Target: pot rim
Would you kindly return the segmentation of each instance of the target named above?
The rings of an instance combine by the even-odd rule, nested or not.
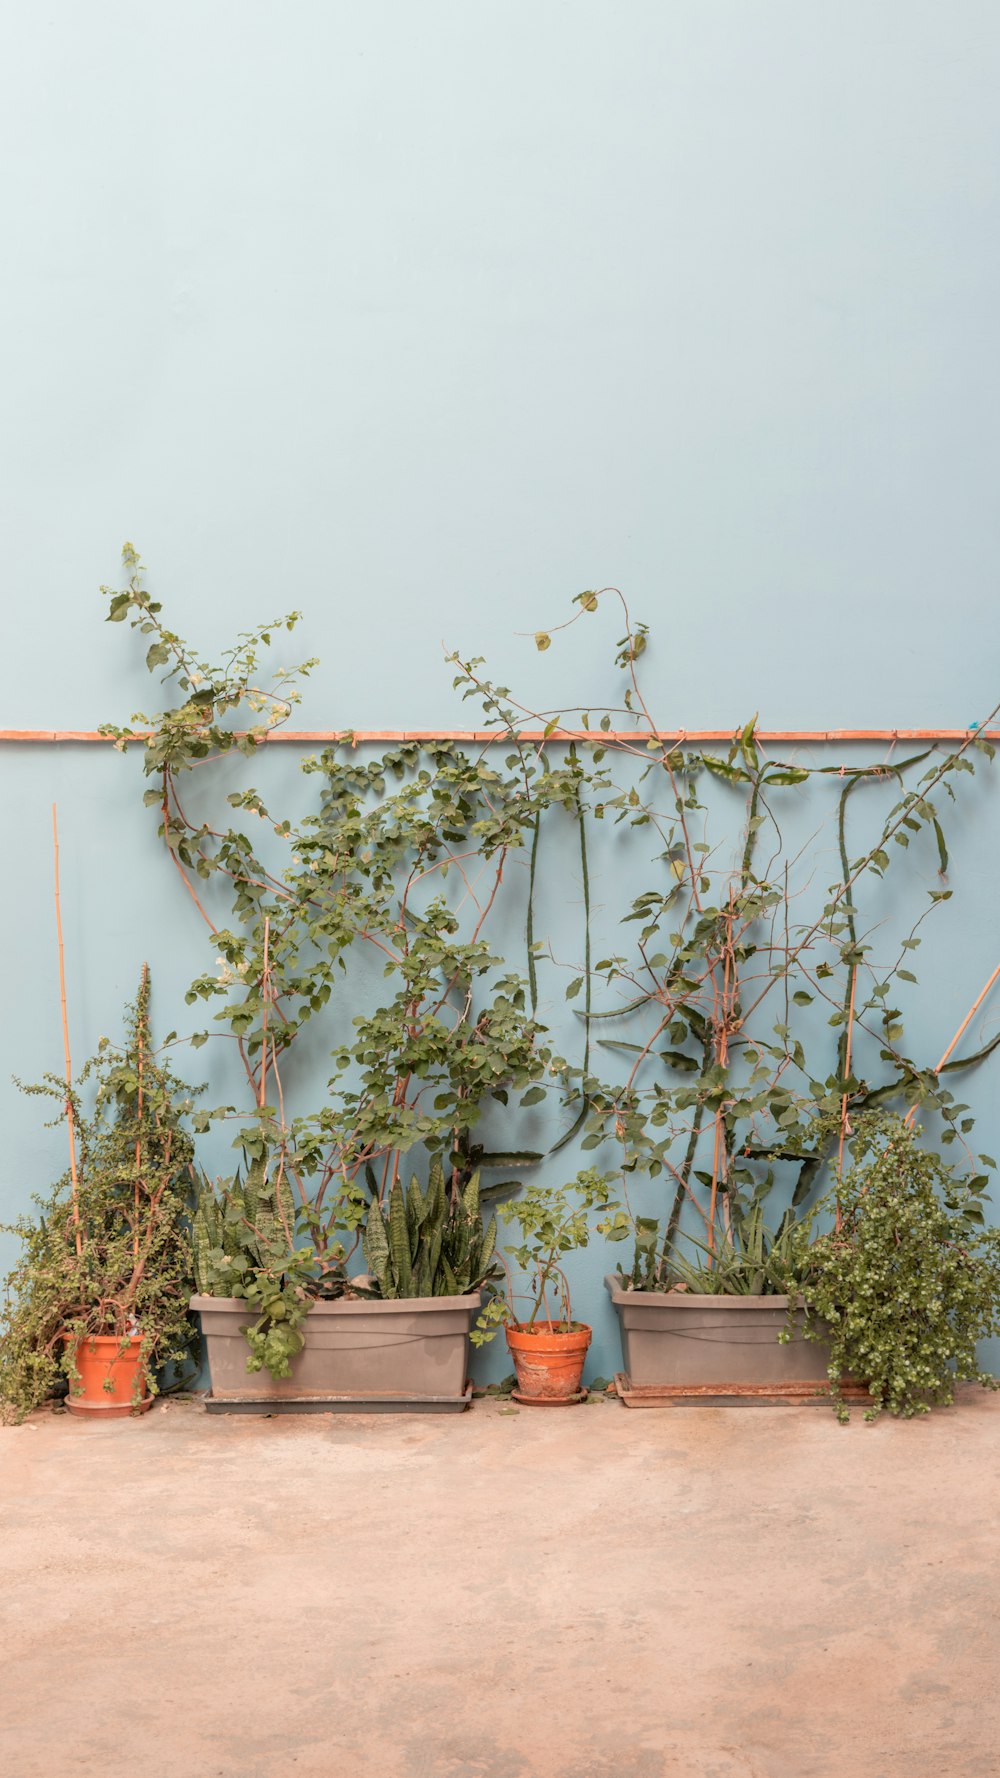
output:
[[[722,1311],[748,1310],[752,1313],[778,1310],[785,1312],[790,1307],[803,1307],[801,1296],[793,1299],[786,1295],[755,1295],[720,1293],[695,1293],[684,1290],[651,1291],[626,1288],[621,1273],[606,1274],[604,1281],[614,1306],[630,1305],[661,1306],[681,1310],[716,1308]]]
[[[550,1329],[544,1326],[529,1329],[525,1323],[508,1323],[505,1327],[509,1342],[511,1337],[536,1341],[548,1341],[564,1345],[578,1344],[585,1339],[588,1343],[592,1337],[592,1328],[589,1324],[574,1322],[569,1329]]]
[[[430,1314],[459,1310],[467,1313],[482,1306],[482,1289],[465,1295],[384,1299],[379,1298],[317,1299],[310,1302],[308,1317],[367,1315]],[[221,1297],[196,1293],[189,1298],[189,1309],[198,1312],[236,1312],[254,1320],[259,1318],[260,1311],[243,1298]]]

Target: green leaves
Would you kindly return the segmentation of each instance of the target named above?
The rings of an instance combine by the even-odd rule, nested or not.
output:
[[[834,1404],[843,1419],[848,1415],[837,1385],[843,1375],[865,1379],[875,1403],[865,1419],[874,1419],[881,1410],[907,1417],[953,1402],[955,1382],[966,1378],[997,1387],[979,1367],[976,1342],[1000,1331],[1000,1232],[981,1230],[980,1184],[958,1179],[900,1118],[867,1112],[853,1122],[854,1163],[836,1190],[817,1209],[830,1216],[839,1208],[839,1229],[814,1239],[804,1229],[796,1241],[800,1288],[807,1310],[807,1336],[830,1341]]]
[[[540,1185],[530,1187],[504,1207],[504,1219],[518,1230],[518,1237],[505,1245],[505,1251],[527,1275],[529,1312],[525,1318],[517,1314],[513,1294],[501,1309],[480,1318],[478,1344],[491,1337],[503,1319],[523,1320],[531,1327],[540,1315],[545,1325],[566,1325],[573,1319],[569,1285],[559,1260],[572,1251],[588,1244],[592,1221],[604,1238],[619,1239],[628,1230],[610,1190],[615,1175],[583,1168],[572,1181],[558,1188]]]
[[[426,1195],[415,1176],[405,1194],[397,1180],[391,1187],[387,1220],[377,1197],[369,1206],[364,1224],[363,1241],[365,1256],[380,1295],[386,1300],[468,1294],[479,1289],[493,1274],[492,1262],[496,1239],[495,1218],[484,1228],[480,1213],[479,1176],[475,1173],[460,1193],[446,1194],[442,1164],[437,1157],[431,1164]]]
[[[731,782],[745,783],[749,781],[747,772],[730,763],[710,754],[704,754],[702,758],[703,764],[713,775]]]
[[[800,768],[784,768],[779,770],[769,771],[763,781],[769,786],[789,786],[804,783],[809,777],[809,772]]]
[[[799,853],[783,834],[783,789],[804,785],[810,771],[761,754],[755,715],[734,732],[722,756],[667,742],[639,680],[649,632],[626,613],[614,659],[627,676],[611,711],[536,712],[542,747],[521,741],[526,706],[485,678],[482,661],[453,657],[460,696],[476,698],[501,746],[467,752],[455,741],[405,742],[374,755],[349,737],[304,763],[315,800],[300,822],[272,813],[261,793],[233,776],[233,753],[251,757],[293,709],[300,669],[262,673],[265,652],[297,613],[245,632],[219,660],[206,661],[166,626],[129,545],[126,588],[109,594],[108,618],[141,634],[150,671],[163,670],[176,695],[173,707],[111,733],[119,747],[143,739],[147,794],[174,869],[218,924],[216,969],[194,977],[188,1001],[214,1001],[214,1030],[241,1057],[255,1114],[250,1154],[268,1153],[324,1201],[322,1234],[363,1227],[370,1207],[358,1181],[370,1165],[388,1182],[411,1150],[449,1168],[453,1209],[480,1165],[514,1167],[515,1159],[483,1154],[478,1128],[484,1107],[531,1111],[557,1090],[564,1133],[548,1152],[578,1142],[587,1154],[614,1142],[621,1174],[668,1180],[663,1241],[671,1250],[690,1201],[715,1203],[722,1227],[736,1227],[777,1182],[801,1206],[831,1150],[825,1120],[912,1090],[945,1113],[944,1140],[959,1139],[963,1123],[938,1073],[904,1057],[894,982],[915,977],[882,961],[883,875],[900,848],[924,862],[932,831],[942,873],[948,860],[935,792],[971,766],[960,753],[931,762],[915,789],[906,775],[927,757],[848,769],[835,800],[841,875],[810,913],[812,859],[825,849],[818,835]],[[442,1224],[439,1250],[424,1194],[396,1187],[386,1197],[385,1253],[372,1221],[370,1268],[415,1290],[460,1288],[464,1260]],[[593,1196],[610,1176],[587,1172],[537,1203],[517,1249],[543,1270],[542,1298],[559,1291],[561,1240],[582,1241],[591,1212],[608,1241],[623,1227]],[[287,1124],[275,1071],[313,1022],[332,1064],[327,1093]],[[565,853],[540,842],[542,824],[577,823],[579,863],[553,932],[537,935],[541,858],[565,871]],[[572,1062],[552,1055],[537,1013],[543,957],[565,973],[579,1037]],[[527,863],[526,979],[510,971],[490,935],[520,853]],[[291,1363],[284,1332],[295,1319],[279,1278],[262,1280],[258,1356]],[[587,823],[600,818],[606,876],[591,908]],[[206,786],[222,758],[221,819],[208,796],[190,797],[182,775],[204,765]],[[721,783],[738,790],[739,832],[711,832]],[[591,1021],[610,1019],[619,1038],[599,1046],[607,1081],[591,1071]],[[577,594],[573,618],[619,596],[610,588]],[[632,857],[648,885],[620,904],[620,884],[634,883]],[[864,831],[848,855],[846,811],[849,803]],[[557,738],[580,725],[594,735],[578,748]],[[519,1166],[539,1159],[508,1133]],[[886,817],[877,799],[885,781],[897,801]],[[603,935],[597,963],[591,957],[591,916]],[[342,978],[365,984],[345,1009]],[[803,1038],[828,1046],[807,1064]],[[536,631],[536,649],[547,652],[553,635]]]
[[[22,1250],[7,1280],[6,1303],[0,1315],[0,1411],[17,1420],[42,1403],[62,1376],[77,1388],[76,1336],[94,1334],[126,1340],[137,1323],[141,1331],[140,1372],[150,1393],[157,1393],[161,1368],[171,1363],[183,1371],[196,1350],[196,1336],[186,1310],[193,1280],[187,1197],[194,1150],[189,1128],[191,1094],[155,1052],[149,1018],[149,977],[144,969],[136,1000],[126,1011],[124,1040],[116,1047],[103,1040],[72,1088],[54,1075],[27,1091],[53,1099],[60,1122],[72,1106],[78,1174],[67,1172],[38,1201],[40,1216],[22,1217],[11,1231],[20,1237]]]

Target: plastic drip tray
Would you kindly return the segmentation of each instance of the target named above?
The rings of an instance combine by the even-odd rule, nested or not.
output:
[[[812,1380],[753,1383],[670,1384],[633,1386],[626,1373],[617,1373],[614,1379],[615,1392],[626,1408],[647,1408],[694,1405],[724,1405],[793,1406],[824,1405],[829,1407],[831,1394],[829,1382]],[[848,1404],[871,1405],[872,1399],[866,1386],[852,1379],[844,1379],[841,1386],[842,1397]]]
[[[472,1386],[471,1381],[461,1396],[353,1395],[274,1397],[208,1394],[205,1398],[205,1411],[211,1414],[243,1414],[263,1416],[310,1413],[453,1413],[465,1411],[472,1403]]]

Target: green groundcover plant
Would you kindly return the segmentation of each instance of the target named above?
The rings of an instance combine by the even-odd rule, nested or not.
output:
[[[191,1100],[182,1084],[151,1050],[148,974],[145,970],[136,1000],[127,1010],[125,1042],[116,1049],[105,1038],[72,1087],[51,1073],[24,1091],[52,1098],[60,1107],[57,1123],[72,1117],[77,1157],[76,1178],[69,1169],[47,1194],[35,1194],[40,1215],[21,1218],[7,1229],[23,1241],[20,1258],[6,1280],[7,1295],[0,1325],[0,1403],[5,1417],[20,1419],[57,1390],[61,1377],[77,1387],[76,1347],[83,1335],[117,1336],[125,1350],[132,1335],[139,1334],[141,1372],[150,1393],[156,1394],[164,1366],[181,1366],[193,1355],[198,1339],[187,1311],[193,1276],[188,1221],[194,1143],[184,1126]]]

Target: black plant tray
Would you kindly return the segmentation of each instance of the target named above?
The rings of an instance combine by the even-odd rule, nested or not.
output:
[[[470,1382],[461,1396],[375,1396],[347,1395],[323,1397],[317,1396],[274,1398],[208,1394],[205,1398],[205,1411],[211,1414],[237,1414],[265,1416],[310,1413],[346,1413],[361,1414],[384,1413],[455,1413],[465,1411],[472,1403],[472,1386]]]

